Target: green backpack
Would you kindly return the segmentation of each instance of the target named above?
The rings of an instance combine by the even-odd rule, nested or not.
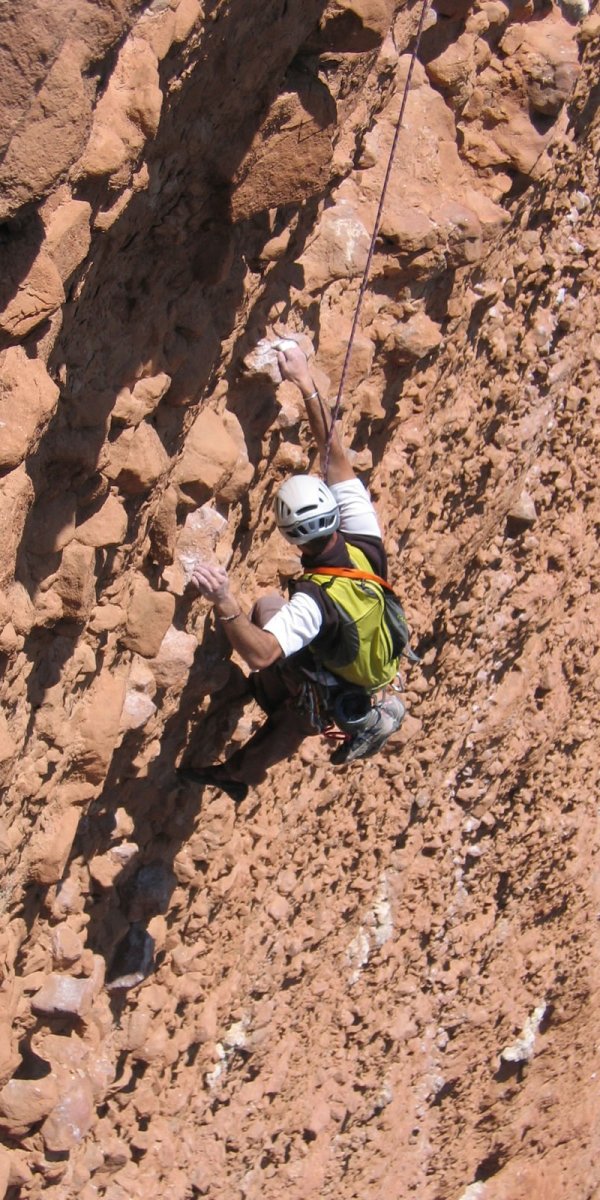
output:
[[[299,580],[316,583],[324,589],[336,608],[340,618],[342,634],[339,648],[333,656],[321,659],[323,666],[337,676],[370,692],[376,691],[392,681],[397,674],[399,658],[408,645],[409,632],[402,606],[389,584],[371,572],[369,560],[361,550],[347,542],[346,546],[353,568],[322,567],[313,572],[305,572]]]

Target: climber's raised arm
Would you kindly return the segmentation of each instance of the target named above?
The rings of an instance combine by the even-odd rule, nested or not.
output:
[[[312,434],[319,452],[321,469],[324,468],[326,445],[331,422],[329,406],[320,395],[311,376],[306,357],[302,350],[297,346],[286,347],[277,351],[278,363],[282,376],[296,385],[302,393]],[[351,466],[341,441],[337,427],[335,427],[332,438],[328,474],[328,482],[334,484],[355,478],[355,474]]]

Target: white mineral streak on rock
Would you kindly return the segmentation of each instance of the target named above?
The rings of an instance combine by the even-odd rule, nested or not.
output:
[[[215,551],[217,544],[227,528],[228,520],[220,514],[212,504],[207,503],[189,514],[186,519],[177,550],[177,557],[185,578],[185,584],[189,583],[196,567],[206,560],[207,554],[210,550]]]
[[[254,348],[244,359],[244,367],[249,374],[268,376],[276,384],[282,383],[282,378],[278,364],[276,347],[279,343],[274,343],[265,338],[259,341]]]
[[[185,682],[191,668],[198,643],[194,635],[170,626],[161,643],[158,653],[152,661],[152,667],[157,684],[161,687],[172,687]]]
[[[394,929],[389,893],[389,887],[386,875],[383,871],[379,881],[372,908],[366,915],[364,921],[355,937],[350,943],[347,949],[347,958],[350,965],[353,969],[350,978],[350,985],[356,984],[362,969],[368,961],[371,949],[371,939],[376,947],[381,947],[391,938]]]
[[[535,1040],[547,1009],[547,1002],[543,1002],[536,1007],[531,1015],[526,1020],[520,1037],[501,1051],[500,1056],[500,1062],[528,1062],[533,1058]]]
[[[350,965],[353,969],[349,979],[350,985],[356,983],[360,975],[362,969],[368,961],[370,952],[370,939],[368,933],[362,925],[356,936],[350,943],[347,949],[347,958]]]
[[[132,690],[127,692],[122,710],[120,724],[121,729],[137,729],[143,727],[156,711],[156,706],[147,694],[136,690]]]
[[[212,1071],[208,1072],[205,1077],[206,1082],[209,1088],[214,1089],[227,1070],[229,1063],[237,1050],[245,1047],[248,1039],[246,1031],[249,1021],[249,1017],[243,1016],[241,1020],[232,1024],[225,1033],[221,1042],[216,1043],[215,1054],[217,1061]]]
[[[375,942],[378,947],[383,946],[390,938],[394,930],[391,905],[389,897],[389,888],[386,874],[384,871],[381,876],[373,907],[373,912],[375,920],[375,928],[374,932]]]
[[[469,1185],[459,1198],[459,1200],[482,1200],[485,1194],[485,1184],[482,1182],[476,1182]]]

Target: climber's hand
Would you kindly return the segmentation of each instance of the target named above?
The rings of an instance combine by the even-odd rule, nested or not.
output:
[[[315,388],[308,367],[306,356],[298,345],[277,350],[277,360],[282,377],[294,383],[306,394],[310,394]]]
[[[197,564],[191,576],[190,583],[195,586],[206,599],[213,603],[220,603],[226,601],[230,595],[230,586],[227,572],[223,567],[206,564]]]

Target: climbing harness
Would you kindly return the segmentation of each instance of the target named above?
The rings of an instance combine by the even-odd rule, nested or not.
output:
[[[327,484],[332,441],[335,426],[339,413],[354,340],[358,326],[363,300],[368,284],[371,266],[382,218],[385,199],[403,120],[412,76],[419,49],[425,18],[430,0],[423,0],[413,49],[406,80],[398,119],[391,148],[364,272],[350,333],[335,404],[331,416],[331,420],[326,443],[323,467],[323,478]]]

